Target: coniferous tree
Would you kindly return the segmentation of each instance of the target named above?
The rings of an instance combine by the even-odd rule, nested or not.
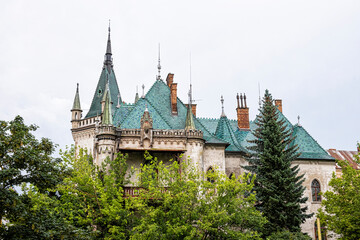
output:
[[[257,127],[253,134],[256,138],[250,141],[253,145],[248,148],[252,154],[250,158],[248,158],[249,166],[245,166],[244,168],[256,175],[256,184],[254,188],[258,200],[256,206],[264,215],[269,221],[265,226],[262,233],[267,236],[275,232],[287,231],[294,232],[298,232],[301,230],[300,225],[313,214],[306,214],[307,207],[300,206],[307,201],[307,197],[303,197],[303,193],[305,189],[302,185],[304,179],[303,175],[298,175],[300,166],[291,164],[297,157],[297,146],[292,144],[294,139],[292,135],[292,130],[287,127],[284,119],[280,119],[280,114],[275,105],[271,95],[267,89],[262,102],[256,122]]]

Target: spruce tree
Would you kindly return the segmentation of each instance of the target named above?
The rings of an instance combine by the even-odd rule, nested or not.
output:
[[[256,183],[254,190],[256,191],[257,201],[256,207],[260,210],[269,221],[265,226],[263,230],[264,236],[268,236],[272,233],[282,231],[301,232],[300,224],[313,215],[306,214],[307,207],[300,206],[307,201],[307,197],[303,197],[305,187],[301,186],[304,180],[304,175],[298,175],[300,166],[291,164],[297,157],[297,146],[292,144],[294,138],[292,135],[292,129],[287,128],[284,119],[280,119],[280,114],[275,105],[271,95],[266,89],[256,122],[257,127],[253,134],[256,138],[248,142],[254,144],[248,148],[251,153],[251,157],[247,159],[249,166],[243,167],[247,170],[256,175]]]

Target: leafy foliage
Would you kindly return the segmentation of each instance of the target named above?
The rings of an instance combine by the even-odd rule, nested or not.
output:
[[[139,225],[134,228],[131,239],[259,239],[259,234],[255,231],[256,227],[263,225],[266,221],[254,207],[255,199],[254,194],[246,195],[252,188],[253,184],[248,175],[230,179],[218,171],[212,171],[205,177],[190,160],[178,162],[173,160],[169,166],[146,153],[146,159],[150,164],[142,165],[142,170],[140,174],[139,183],[142,187],[139,193],[139,197],[135,199],[137,208],[141,217]],[[214,181],[208,182],[206,178],[210,178]]]
[[[71,177],[64,179],[64,183],[59,185],[57,189],[61,193],[59,213],[64,214],[66,219],[72,225],[89,232],[89,236],[98,239],[124,239],[128,237],[132,224],[129,220],[133,213],[129,208],[131,204],[128,199],[124,198],[123,186],[127,183],[127,179],[126,174],[127,170],[126,157],[119,153],[112,161],[108,158],[104,161],[100,167],[93,164],[93,159],[81,150],[75,157],[73,151],[64,154],[65,159],[71,164],[73,170]]]
[[[342,176],[338,178],[334,172],[329,184],[331,190],[327,191],[323,194],[324,198],[322,202],[322,207],[319,211],[318,215],[321,221],[321,224],[326,226],[328,230],[330,230],[338,234],[341,237],[338,239],[344,239],[351,240],[360,238],[360,171],[353,168],[348,162],[342,161],[336,161],[342,168]],[[359,160],[360,154],[355,156],[356,163],[360,164]]]
[[[297,147],[292,144],[293,140],[291,129],[287,129],[285,122],[279,118],[279,113],[268,90],[266,90],[256,122],[257,128],[253,133],[256,139],[250,142],[255,144],[248,149],[252,152],[251,158],[248,158],[249,166],[243,167],[256,175],[256,183],[254,189],[258,201],[256,205],[257,207],[269,221],[265,226],[263,230],[264,235],[268,236],[272,233],[287,230],[291,232],[296,232],[300,231],[300,224],[308,218],[312,215],[305,214],[307,207],[301,207],[301,204],[306,202],[307,198],[302,196],[305,189],[302,185],[304,180],[303,175],[298,175],[299,169],[298,165],[291,165],[297,156]]]
[[[277,232],[270,235],[267,239],[268,240],[311,240],[311,237],[306,234],[299,232],[294,232],[285,231],[281,232]]]
[[[26,196],[22,196],[14,189],[22,184],[31,184],[36,187],[38,192],[45,193],[47,188],[53,187],[60,182],[67,175],[66,166],[62,164],[61,159],[55,158],[51,156],[55,149],[55,145],[47,138],[42,138],[39,142],[32,133],[38,127],[34,125],[29,126],[25,125],[22,117],[18,116],[10,122],[0,121],[0,213],[0,220],[16,222],[27,208],[26,204],[30,201]],[[11,230],[16,227],[12,225],[1,224],[0,231],[1,236],[5,236],[9,232],[14,231],[18,234],[24,234],[26,237],[26,231],[18,225],[16,230]]]

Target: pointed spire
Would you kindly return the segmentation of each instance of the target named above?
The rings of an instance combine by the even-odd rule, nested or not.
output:
[[[103,124],[107,125],[111,125],[113,124],[112,119],[111,101],[111,96],[109,90],[109,88],[107,88],[106,92],[104,96],[105,96],[105,105],[103,114],[102,123]]]
[[[81,110],[80,102],[79,91],[79,83],[77,83],[76,95],[75,96],[73,104],[72,110]]]
[[[226,117],[224,110],[224,99],[222,95],[221,96],[221,100],[222,108],[222,112],[221,117]]]
[[[134,104],[135,102],[136,104],[139,99],[138,88],[138,87],[137,85],[136,88],[136,92]]]
[[[192,86],[190,82],[190,89],[188,95],[189,98],[188,103],[187,113],[185,125],[185,130],[196,130],[192,112]]]
[[[298,117],[298,124],[296,125],[301,126],[300,121],[300,115],[298,115],[297,119]]]
[[[185,130],[196,130],[192,112],[191,109],[191,105],[188,105],[187,112],[186,120],[185,125]]]
[[[160,57],[160,42],[158,45],[158,63],[157,67],[158,71],[158,74],[156,78],[157,80],[161,80],[161,73],[160,75],[161,70]]]
[[[111,46],[110,31],[111,31],[110,26],[110,19],[109,21],[108,34],[108,38],[106,52],[104,60],[104,65],[111,66],[112,66],[113,62],[112,64],[112,53]]]

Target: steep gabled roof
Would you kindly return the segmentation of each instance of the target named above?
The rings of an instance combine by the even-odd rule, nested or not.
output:
[[[293,135],[296,136],[296,137],[292,144],[298,146],[299,148],[298,152],[300,153],[299,159],[315,159],[330,160],[334,160],[334,158],[329,155],[317,142],[303,127],[296,124],[293,128]]]

